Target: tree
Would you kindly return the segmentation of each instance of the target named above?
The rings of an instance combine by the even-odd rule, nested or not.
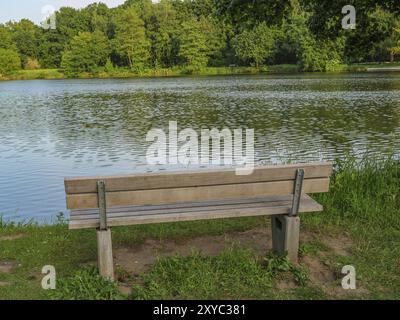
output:
[[[43,30],[43,32],[40,39],[40,43],[38,48],[39,54],[39,61],[41,66],[47,68],[56,68],[60,67],[61,63],[62,56],[64,52],[66,45],[65,41],[66,37],[59,34],[58,30],[48,29],[50,30]]]
[[[82,9],[77,14],[78,18],[82,23],[84,30],[91,32],[100,31],[109,36],[111,24],[111,12],[109,8],[108,8],[106,4],[99,2],[101,3],[93,3]]]
[[[12,38],[17,47],[18,52],[21,60],[24,65],[27,62],[28,58],[38,58],[38,46],[39,34],[40,30],[39,27],[29,20],[23,19],[19,22],[10,24],[11,29],[13,33]]]
[[[400,19],[397,19],[394,24],[394,25],[391,36],[389,39],[390,44],[388,49],[390,56],[390,62],[394,62],[395,56],[400,54]]]
[[[56,13],[56,29],[43,30],[27,19],[0,25],[0,48],[7,49],[18,53],[23,65],[30,68],[59,68],[62,61],[68,72],[91,72],[98,67],[103,67],[110,58],[107,68],[111,70],[113,66],[128,66],[136,70],[149,66],[157,68],[183,65],[197,69],[206,66],[226,66],[243,62],[254,64],[257,68],[264,63],[280,64],[285,63],[297,64],[302,71],[323,71],[335,69],[339,64],[366,61],[393,61],[400,52],[400,33],[399,29],[400,7],[397,0],[353,0],[352,4],[357,9],[356,29],[346,30],[341,27],[342,7],[347,4],[348,0],[181,0],[126,0],[122,5],[109,9],[104,3],[93,3],[81,9],[62,7]],[[112,51],[108,47],[108,42],[112,43]]]
[[[130,68],[136,67],[137,68],[143,68],[147,62],[149,57],[149,50],[150,44],[145,33],[144,22],[139,16],[136,9],[134,7],[130,7],[118,14],[115,23],[116,28],[115,31],[115,38],[113,42],[117,53],[123,60],[126,60]]]
[[[267,26],[265,22],[262,22],[255,27],[251,30],[245,30],[235,38],[234,43],[234,48],[236,53],[239,58],[246,60],[250,60],[254,62],[258,69],[260,64],[273,55],[275,47],[275,31]]]
[[[17,52],[10,49],[8,49],[0,48],[0,74],[7,74],[13,71],[17,70],[21,68],[21,61]]]
[[[5,25],[0,25],[0,48],[7,49],[11,49],[15,51],[16,50],[16,46],[12,38],[12,33],[9,27],[3,26]]]
[[[151,58],[153,67],[163,66],[169,67],[176,63],[176,57],[178,49],[177,46],[179,28],[180,28],[178,17],[178,13],[174,9],[168,0],[163,0],[158,3],[154,4],[152,13],[148,19],[146,26],[146,32],[151,43]]]
[[[262,22],[266,22],[271,26],[280,22],[290,9],[291,5],[294,0],[287,1],[277,0],[259,1],[261,0],[214,0],[217,12],[225,19],[236,26],[239,30],[243,28],[249,29]]]
[[[194,18],[191,19],[183,23],[179,39],[180,45],[179,51],[179,55],[183,60],[186,65],[193,68],[198,69],[207,65],[208,59],[207,55],[208,51],[205,34],[202,32],[200,23]]]
[[[206,54],[210,63],[218,63],[222,58],[223,51],[227,46],[227,33],[228,33],[226,25],[214,18],[210,17],[201,16],[199,21],[201,32],[205,35],[206,39],[206,45],[207,49]]]
[[[75,76],[82,72],[95,72],[99,66],[104,66],[106,63],[110,53],[109,43],[107,37],[99,31],[93,33],[85,32],[80,33],[72,39],[68,50],[63,55],[61,65],[65,72],[69,76]]]
[[[309,14],[299,7],[292,11],[290,15],[284,19],[277,35],[279,62],[279,58],[283,58],[283,61],[288,60],[292,63],[297,63],[301,71],[333,71],[341,64],[342,60],[345,38],[342,36],[332,39],[327,38],[319,39],[311,32],[308,25]]]

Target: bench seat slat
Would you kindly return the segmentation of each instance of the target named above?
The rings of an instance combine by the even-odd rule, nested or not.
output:
[[[187,207],[182,207],[182,203],[175,208],[171,205],[163,210],[160,206],[155,206],[154,211],[149,207],[142,211],[138,210],[138,206],[132,206],[130,211],[127,207],[123,208],[125,211],[118,211],[118,208],[113,208],[113,212],[108,214],[107,222],[110,227],[114,226],[144,224],[194,220],[254,216],[259,216],[290,213],[292,196],[277,198],[262,198],[257,202],[251,201],[238,204],[237,201],[232,202],[226,201],[225,204],[203,203],[203,206],[194,206],[190,203],[186,203]],[[93,213],[93,210],[79,210],[79,212],[72,212],[69,224],[69,229],[94,228],[99,226],[98,214]],[[322,206],[305,194],[301,200],[299,212],[313,212],[322,211]]]
[[[269,202],[286,201],[292,196],[270,196],[268,197],[263,197],[243,199],[216,200],[210,201],[183,202],[171,204],[154,205],[132,206],[119,206],[115,207],[107,208],[107,214],[124,212],[125,211],[132,211],[133,209],[136,211],[142,211],[144,212],[148,210],[150,211],[159,210],[174,209],[183,208],[187,209],[191,208],[213,206],[226,205],[245,204],[249,204],[263,202]],[[99,213],[98,207],[93,209],[79,209],[70,211],[71,216],[85,215],[92,214],[98,215]],[[308,197],[306,194],[304,197]]]

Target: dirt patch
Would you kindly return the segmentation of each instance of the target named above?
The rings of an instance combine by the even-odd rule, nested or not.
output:
[[[314,284],[320,286],[324,286],[329,285],[333,282],[337,280],[334,272],[326,265],[317,258],[309,256],[302,257],[302,262],[306,265],[309,271],[310,281]]]
[[[237,246],[243,248],[249,248],[253,250],[257,253],[263,254],[267,251],[271,249],[271,232],[269,228],[258,228],[242,232],[233,232],[222,235],[210,236],[205,236],[188,239],[168,240],[159,241],[154,239],[146,239],[144,243],[136,247],[130,248],[118,248],[114,250],[115,260],[116,264],[120,266],[129,273],[136,275],[146,271],[160,258],[177,255],[184,256],[188,256],[194,251],[198,251],[207,256],[215,256],[224,250],[233,246]]]
[[[132,290],[131,286],[123,284],[124,285],[119,285],[118,287],[118,291],[122,294],[128,296],[130,296],[132,294]]]
[[[15,265],[14,263],[10,262],[0,262],[0,273],[10,273],[14,267]]]
[[[351,251],[354,245],[354,244],[351,238],[347,235],[343,234],[338,237],[335,237],[325,236],[321,239],[323,243],[324,244],[328,247],[332,249],[335,255],[345,256],[349,256],[353,253]]]
[[[10,241],[22,238],[26,235],[24,234],[17,234],[13,235],[5,236],[0,236],[0,241]]]
[[[276,285],[277,289],[283,291],[293,290],[294,289],[298,287],[296,283],[296,282],[292,276],[291,278],[287,278],[279,280]]]
[[[12,284],[10,282],[0,281],[0,287],[8,286]]]
[[[369,290],[363,287],[358,287],[358,285],[356,289],[350,289],[346,290],[341,287],[340,282],[339,284],[333,287],[327,288],[325,288],[326,293],[331,296],[334,296],[341,299],[354,298],[355,298],[367,295],[369,292]]]

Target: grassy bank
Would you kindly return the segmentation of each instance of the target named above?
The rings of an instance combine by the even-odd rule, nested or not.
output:
[[[111,78],[132,78],[155,77],[201,76],[226,75],[253,74],[291,74],[300,72],[299,67],[294,64],[283,64],[267,66],[257,69],[254,67],[208,67],[197,70],[193,70],[180,67],[171,68],[147,69],[140,71],[134,71],[122,68],[109,71],[100,70],[94,73],[81,73],[73,77],[79,79],[98,78],[102,79]],[[27,80],[44,79],[48,80],[53,79],[64,79],[68,78],[61,69],[41,69],[37,70],[20,70],[8,75],[0,75],[0,80]],[[362,64],[340,65],[330,72],[366,72],[368,68],[399,67],[400,63],[397,62],[393,63],[378,63]]]
[[[400,191],[400,163],[391,158],[383,160],[366,160],[359,164],[352,160],[336,163],[329,193],[316,195],[316,199],[324,205],[325,211],[319,214],[302,215],[300,265],[294,266],[285,259],[275,257],[263,247],[269,235],[263,231],[269,229],[269,218],[245,218],[113,228],[113,245],[116,256],[118,283],[114,284],[105,282],[98,277],[95,267],[96,255],[96,236],[94,230],[69,231],[63,221],[56,225],[41,227],[31,224],[20,225],[0,224],[0,299],[79,299],[83,298],[104,299],[138,299],[165,298],[196,299],[211,298],[263,299],[267,298],[320,299],[352,299],[356,298],[399,299],[400,295]],[[149,252],[145,249],[156,244],[160,253],[164,249],[172,251],[156,260],[139,273],[132,272],[120,257],[131,254],[141,252],[145,259]],[[41,289],[41,267],[49,264],[55,266],[57,273],[57,289],[48,291]],[[353,265],[357,273],[357,290],[343,290],[340,284],[342,276],[341,269],[344,265]],[[192,244],[220,242],[229,238],[234,240],[222,250],[198,251],[184,252],[180,249]],[[128,291],[128,295],[117,289],[122,283]]]
[[[93,73],[81,73],[72,77],[78,79],[83,79],[98,78],[102,79],[109,78],[130,78],[153,77],[172,77],[193,75],[200,76],[223,75],[248,74],[254,74],[266,72],[266,69],[258,69],[251,67],[210,67],[199,70],[193,70],[182,68],[148,69],[140,71],[133,71],[129,69],[117,69],[107,72],[103,70]],[[0,75],[0,80],[15,80],[54,79],[64,79],[68,78],[61,69],[41,69],[37,70],[20,70],[8,75]]]
[[[366,72],[368,68],[369,69],[373,69],[388,68],[388,67],[392,68],[396,67],[400,67],[400,62],[377,62],[375,63],[367,63],[353,64],[346,66],[346,70],[350,72]]]

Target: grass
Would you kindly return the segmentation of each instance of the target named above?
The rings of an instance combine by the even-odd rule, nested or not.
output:
[[[280,74],[289,73],[295,73],[300,72],[299,67],[298,65],[294,64],[281,64],[279,65],[272,65],[268,67],[268,72],[273,73],[282,73]]]
[[[132,78],[155,77],[172,77],[193,75],[194,76],[230,75],[241,74],[256,74],[266,71],[264,70],[259,70],[253,67],[240,67],[237,66],[233,67],[207,67],[196,70],[189,69],[181,67],[150,69],[135,71],[125,68],[116,68],[115,70],[106,72],[101,70],[94,73],[81,73],[74,77],[79,79],[96,78],[104,79],[105,78]],[[0,80],[24,80],[47,79],[63,79],[68,78],[61,69],[39,69],[37,70],[22,70],[16,71],[9,75],[0,75]]]
[[[94,73],[81,73],[75,77],[79,79],[96,78],[100,79],[113,78],[134,78],[157,77],[201,76],[226,75],[253,74],[291,74],[300,72],[298,65],[294,64],[268,65],[260,68],[236,66],[228,67],[205,67],[198,70],[194,70],[183,67],[161,68],[146,69],[139,71],[134,71],[127,68],[116,68],[111,71],[100,70]],[[67,78],[62,69],[40,69],[36,70],[20,70],[8,75],[0,75],[0,80],[27,80],[44,79],[48,80],[53,79],[63,79]],[[400,67],[400,62],[385,62],[381,63],[375,63],[353,64],[346,65],[342,64],[336,67],[332,72],[365,72],[369,68],[394,67]]]
[[[63,79],[64,75],[62,71],[58,69],[39,69],[37,70],[20,70],[15,72],[10,75],[6,76],[0,76],[0,80],[26,80],[47,79]]]
[[[143,276],[143,284],[134,285],[135,297],[139,299],[238,299],[247,297],[263,299],[268,298],[273,298],[272,290],[279,275],[283,273],[292,273],[300,285],[304,286],[307,281],[307,274],[301,268],[293,266],[286,258],[277,258],[272,255],[262,259],[255,257],[251,251],[240,249],[228,249],[216,257],[206,257],[197,252],[188,257],[182,257],[178,256],[166,259],[160,260],[149,273]]]
[[[116,282],[104,280],[98,273],[97,269],[92,267],[87,267],[74,273],[71,277],[61,279],[57,284],[57,290],[49,291],[51,298],[61,300],[65,299],[84,300],[115,300],[125,298],[118,291]]]
[[[400,62],[374,62],[376,63],[371,62],[370,63],[366,63],[350,64],[346,67],[346,70],[350,72],[362,72],[367,71],[368,68],[379,68],[396,67],[400,67]]]
[[[147,69],[139,71],[135,71],[125,68],[118,68],[108,72],[100,70],[94,73],[81,73],[73,78],[83,79],[94,78],[100,79],[115,78],[135,78],[158,77],[200,76],[227,75],[252,74],[291,74],[300,72],[298,65],[294,64],[282,64],[276,65],[265,66],[259,69],[252,67],[242,67],[238,66],[226,67],[207,67],[196,70],[189,69],[182,67]],[[55,79],[66,79],[67,77],[61,69],[40,69],[36,70],[20,70],[8,75],[0,75],[0,80],[31,80],[44,79],[48,80]],[[392,67],[396,67],[400,66],[400,62],[388,63],[353,64],[347,65],[338,65],[333,72],[365,72],[369,68]]]
[[[341,290],[331,290],[322,284],[311,281],[312,270],[304,262],[298,266],[291,265],[285,258],[278,258],[268,253],[263,256],[239,246],[233,246],[215,256],[207,256],[195,251],[190,256],[176,256],[159,259],[150,270],[138,276],[132,276],[120,267],[117,271],[120,279],[131,284],[133,288],[131,299],[221,299],[225,298],[242,299],[324,299],[351,298],[374,299],[400,299],[400,293],[400,200],[400,162],[392,157],[382,159],[368,159],[358,162],[354,159],[340,160],[336,162],[329,193],[314,196],[325,208],[324,213],[302,216],[302,231],[313,235],[313,239],[301,242],[300,255],[305,258],[311,258],[328,267],[337,277],[333,285],[340,289],[341,267],[347,264],[355,266],[357,274],[357,287],[363,289],[356,295],[343,295]],[[95,268],[91,266],[96,259],[96,238],[94,230],[69,231],[63,221],[53,226],[37,226],[33,222],[21,225],[0,223],[0,238],[15,236],[15,240],[0,240],[0,266],[2,261],[13,262],[15,266],[10,273],[0,273],[0,282],[7,282],[11,285],[0,286],[0,299],[124,299],[129,298],[119,293],[116,285],[100,279]],[[161,240],[191,238],[196,236],[224,234],[236,230],[243,231],[262,226],[268,228],[268,218],[239,218],[113,228],[113,247],[129,247],[142,243],[148,237]],[[327,235],[339,239],[344,236],[352,239],[352,249],[348,255],[337,254],[321,240]],[[43,290],[40,285],[42,277],[41,267],[48,264],[54,265],[57,272],[57,290]],[[294,283],[291,287],[279,287],[283,284]]]

